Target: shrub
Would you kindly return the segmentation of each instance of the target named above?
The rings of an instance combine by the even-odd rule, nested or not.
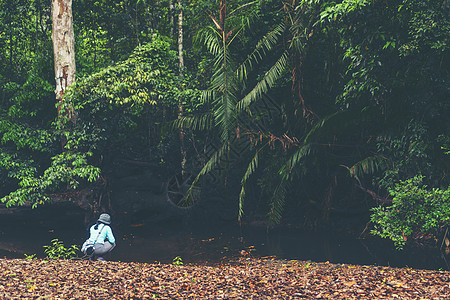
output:
[[[53,239],[51,245],[42,246],[46,249],[44,251],[48,258],[53,259],[69,259],[73,258],[77,256],[78,247],[75,245],[70,246],[69,248],[65,248],[63,242],[57,239]]]
[[[428,189],[426,185],[423,185],[423,176],[419,175],[404,181],[400,181],[394,188],[390,190],[390,195],[393,196],[392,205],[388,206],[380,206],[372,209],[373,213],[371,219],[376,226],[371,232],[376,235],[391,239],[395,244],[398,249],[402,249],[412,234],[429,234],[435,237],[439,231],[443,226],[449,225],[450,221],[450,186],[445,190],[436,188]]]

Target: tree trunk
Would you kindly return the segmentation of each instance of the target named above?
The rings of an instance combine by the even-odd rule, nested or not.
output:
[[[52,35],[54,58],[55,79],[56,81],[55,91],[56,97],[61,106],[65,89],[75,82],[76,67],[75,64],[74,37],[72,11],[72,0],[52,0]]]
[[[173,38],[174,30],[174,6],[172,0],[169,0],[169,14],[170,34],[170,38]]]
[[[178,42],[179,62],[179,67],[180,75],[183,76],[184,63],[183,52],[183,9],[182,5],[181,0],[178,0],[179,13],[178,16]]]
[[[66,126],[68,120],[75,122],[75,116],[72,104],[68,103],[64,105],[63,99],[65,91],[71,84],[75,82],[76,67],[75,63],[74,42],[74,37],[72,11],[72,0],[52,0],[52,35],[54,58],[55,80],[56,81],[55,90],[56,98],[58,102],[58,106],[57,110],[58,114],[59,126],[62,128]],[[61,135],[61,148],[64,149],[67,142],[65,135]]]
[[[179,73],[180,79],[183,79],[184,66],[183,45],[183,9],[181,0],[178,0],[178,6],[179,10],[178,19],[178,43],[179,65]],[[181,126],[179,131],[180,139],[181,165],[182,176],[184,176],[185,171],[186,159],[186,151],[184,145],[184,130]],[[180,119],[183,115],[183,105],[182,101],[183,99],[179,96],[178,103],[178,116]]]

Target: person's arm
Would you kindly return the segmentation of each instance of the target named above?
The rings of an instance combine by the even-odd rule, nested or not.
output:
[[[110,226],[107,226],[106,231],[106,236],[111,244],[114,244],[115,242],[115,238],[113,234]]]
[[[88,231],[89,233],[89,240],[93,242],[94,242],[95,239],[94,234],[94,225],[90,226],[90,227]]]

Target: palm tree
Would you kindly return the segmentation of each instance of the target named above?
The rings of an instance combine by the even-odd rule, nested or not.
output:
[[[199,116],[182,118],[176,121],[176,125],[197,129],[218,129],[221,146],[209,159],[197,176],[194,183],[203,175],[213,170],[228,153],[232,144],[245,135],[252,145],[248,152],[253,152],[249,163],[241,179],[241,189],[238,202],[239,210],[238,218],[240,221],[244,213],[244,204],[247,181],[257,171],[263,153],[279,142],[284,150],[290,148],[294,149],[286,158],[277,172],[278,182],[269,201],[269,219],[275,224],[281,219],[286,191],[293,174],[292,170],[306,157],[315,151],[314,141],[323,135],[323,131],[331,129],[326,124],[334,121],[338,122],[343,119],[337,114],[320,119],[311,111],[304,101],[301,88],[301,58],[305,50],[305,46],[315,19],[318,15],[316,11],[318,0],[291,0],[283,2],[284,17],[281,23],[263,36],[249,55],[237,66],[230,53],[230,46],[243,27],[229,30],[225,1],[220,2],[219,19],[209,15],[214,24],[201,32],[200,38],[214,58],[214,71],[210,88],[202,93],[202,100],[213,107],[208,113]],[[299,101],[303,114],[302,137],[298,138],[287,132],[293,128],[285,128],[286,132],[277,137],[270,129],[256,125],[253,109],[267,97],[267,93],[282,79],[291,76],[294,101]],[[274,62],[250,90],[244,93],[250,75],[267,56],[279,55]],[[190,200],[189,195],[186,199],[186,205]]]
[[[201,101],[212,108],[203,115],[191,117],[182,116],[174,122],[175,126],[182,128],[187,128],[204,130],[208,130],[214,128],[218,130],[218,134],[221,146],[210,158],[199,173],[191,186],[193,188],[201,176],[211,171],[228,152],[235,132],[238,126],[236,104],[238,100],[239,87],[236,67],[229,49],[235,38],[242,29],[242,26],[237,28],[229,29],[227,18],[227,5],[226,1],[220,1],[219,10],[219,17],[217,18],[210,14],[209,16],[213,22],[214,26],[210,26],[201,31],[198,36],[198,42],[202,43],[213,57],[213,62],[214,70],[209,88],[201,93]],[[193,199],[190,196],[191,188],[185,200],[186,205]]]

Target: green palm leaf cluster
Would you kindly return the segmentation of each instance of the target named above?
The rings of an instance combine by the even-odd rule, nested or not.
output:
[[[242,132],[246,138],[250,138],[254,147],[250,147],[250,152],[255,151],[241,180],[241,190],[238,203],[239,209],[239,221],[243,216],[247,182],[257,170],[261,156],[258,154],[272,147],[275,141],[281,141],[284,147],[292,143],[282,138],[274,136],[270,131],[260,126],[255,126],[257,117],[253,107],[263,100],[271,89],[292,70],[291,58],[302,51],[301,39],[307,37],[309,31],[298,25],[297,21],[304,15],[308,16],[318,1],[287,1],[284,10],[285,17],[282,22],[264,35],[245,59],[238,64],[232,55],[231,45],[235,39],[243,31],[244,27],[229,27],[228,22],[232,23],[232,18],[226,14],[227,5],[225,1],[221,1],[218,19],[209,15],[214,25],[207,28],[199,34],[199,41],[203,43],[213,57],[214,71],[211,82],[210,87],[201,94],[203,102],[210,105],[210,111],[199,116],[185,117],[173,122],[177,126],[203,130],[213,128],[219,131],[220,141],[222,145],[210,158],[198,175],[194,183],[203,175],[214,169],[229,152],[232,143],[239,142]],[[286,190],[286,184],[290,178],[291,170],[302,158],[310,153],[311,145],[307,143],[300,146],[279,170],[280,181],[271,198],[269,216],[274,223],[278,223],[281,218]],[[250,75],[264,60],[267,56],[275,53],[276,57],[272,65],[268,67],[260,79],[253,83],[252,87],[248,89]],[[252,138],[252,133],[256,133],[260,138]],[[189,203],[189,196],[185,200]],[[285,39],[290,41],[287,45]],[[258,139],[263,142],[258,143]]]

